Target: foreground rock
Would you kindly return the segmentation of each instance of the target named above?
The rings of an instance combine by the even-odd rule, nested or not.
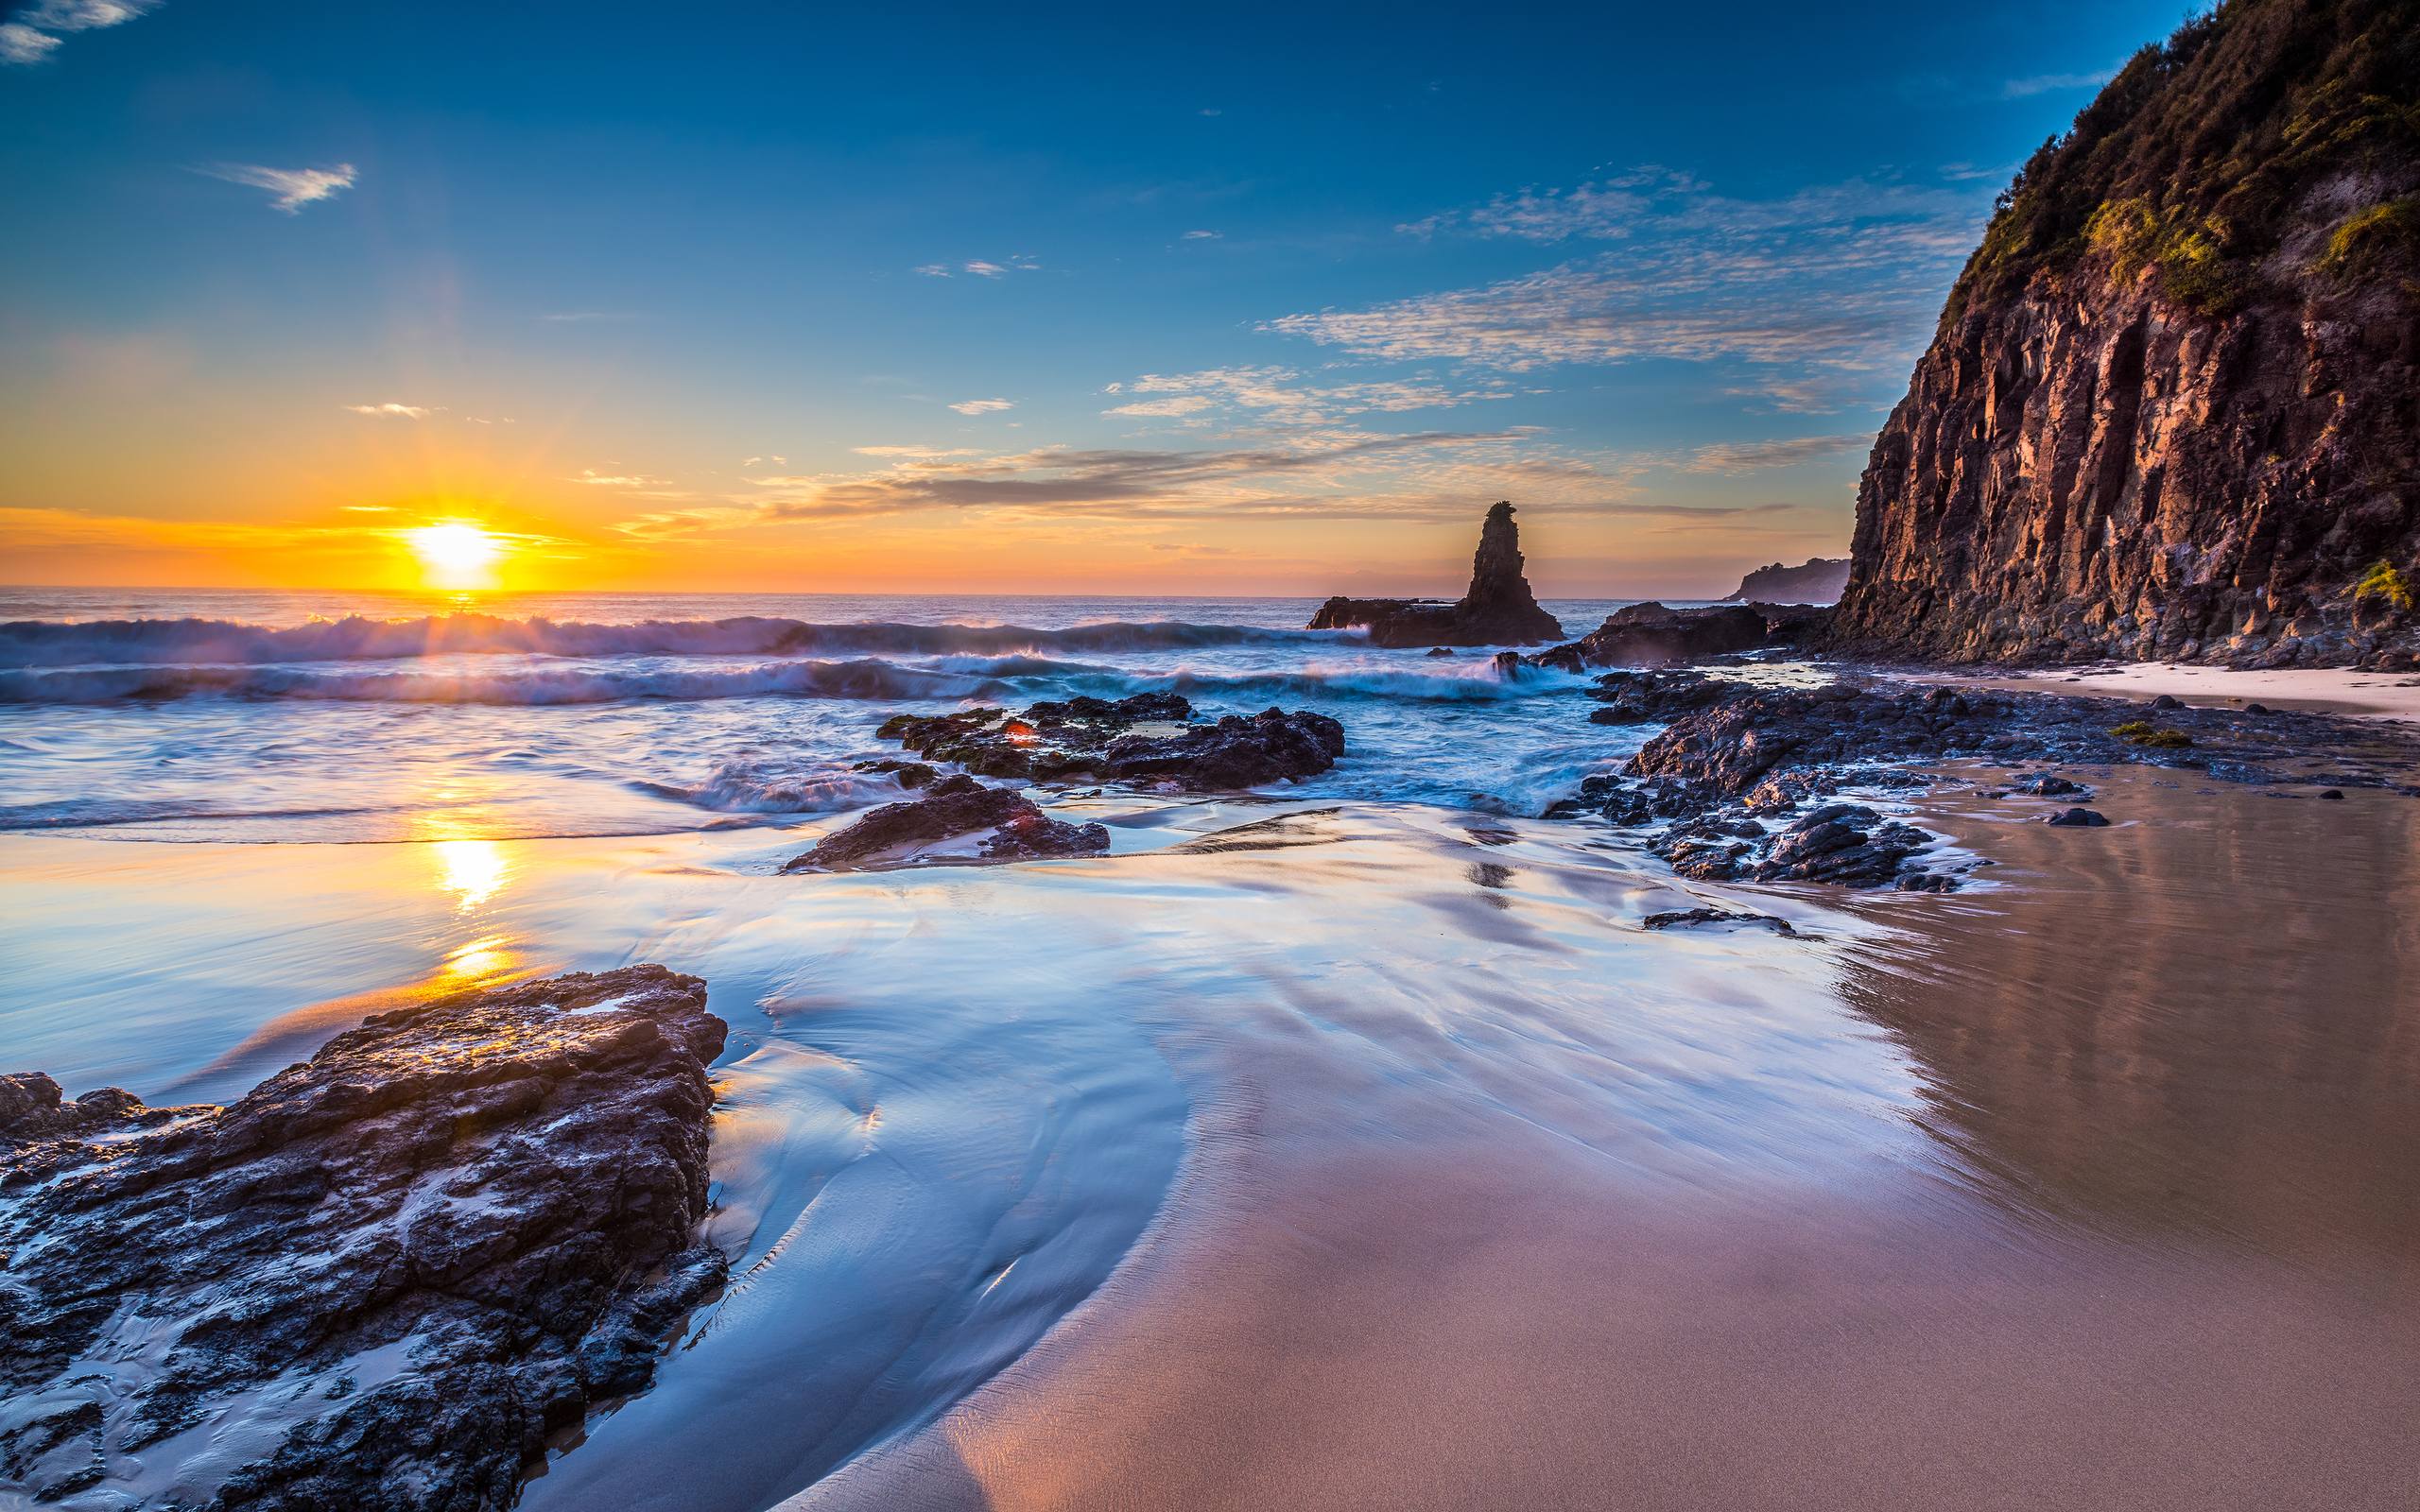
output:
[[[1738,653],[1800,644],[1814,636],[1828,620],[1829,610],[1822,606],[1756,604],[1673,610],[1654,601],[1624,606],[1586,637],[1542,652],[1532,659],[1539,664],[1574,672],[1595,667],[1650,667],[1703,662]]]
[[[512,1504],[525,1469],[596,1404],[644,1388],[669,1332],[725,1279],[724,1258],[696,1236],[707,1206],[708,1066],[725,1040],[698,979],[642,965],[460,995],[374,1017],[226,1108],[150,1109],[117,1091],[63,1103],[50,1078],[28,1074],[0,1083],[0,1491],[51,1501],[89,1487],[154,1506],[473,1512]]]
[[[1373,643],[1385,647],[1523,645],[1560,640],[1564,632],[1560,623],[1538,605],[1526,579],[1512,504],[1505,500],[1493,506],[1484,521],[1468,593],[1457,603],[1398,599],[1357,599],[1340,596],[1326,600],[1308,624],[1312,629],[1367,628]]]
[[[1213,722],[1197,722],[1190,702],[1175,694],[1144,694],[1115,701],[1087,697],[1034,704],[1019,715],[998,708],[977,708],[938,716],[895,715],[877,733],[934,761],[955,764],[975,774],[1033,781],[1132,782],[1195,791],[1237,790],[1327,771],[1346,749],[1341,725],[1324,714],[1270,709],[1251,717],[1230,715]]]
[[[1591,778],[1549,816],[1594,813],[1627,828],[1661,827],[1648,845],[1683,875],[1701,880],[1805,881],[1944,891],[1958,882],[1929,860],[1936,837],[1837,794],[1926,786],[1932,780],[1903,764],[1969,758],[2007,765],[2156,765],[2238,782],[2326,782],[2378,786],[2410,777],[2415,752],[2410,743],[2378,728],[2305,714],[2171,706],[2149,722],[2140,704],[2112,699],[1841,682],[1820,687],[1780,687],[1687,672],[1617,672],[1599,679],[1598,723],[1669,722],[1615,776]],[[2087,786],[2052,773],[2032,773],[2001,792],[2048,800],[2090,795]]]
[[[1876,443],[1859,489],[1851,576],[1835,627],[1842,653],[1966,661],[2198,660],[2249,665],[2420,666],[2420,9],[2408,0],[2229,0],[2137,55],[2014,179],[1950,296],[1932,343]]]
[[[1005,861],[1096,853],[1109,850],[1110,834],[1101,824],[1074,825],[1051,817],[1015,789],[988,787],[962,773],[936,780],[921,799],[877,807],[783,867],[783,872],[848,870],[912,861],[923,847],[978,833],[987,836],[966,860]]]

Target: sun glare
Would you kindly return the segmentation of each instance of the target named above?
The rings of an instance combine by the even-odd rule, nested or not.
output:
[[[505,547],[499,539],[478,524],[454,522],[427,525],[406,533],[431,587],[466,588],[489,586]]]

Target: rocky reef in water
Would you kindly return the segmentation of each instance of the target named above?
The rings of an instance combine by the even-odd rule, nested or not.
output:
[[[1764,603],[1802,605],[1830,605],[1838,601],[1849,577],[1850,558],[1812,558],[1795,568],[1778,562],[1748,572],[1736,591],[1725,596],[1724,602]]]
[[[1188,700],[1176,694],[1143,694],[1114,701],[1086,696],[1034,704],[1020,713],[987,706],[934,716],[898,715],[885,722],[876,733],[933,761],[950,763],[977,775],[1039,782],[1115,782],[1171,786],[1185,791],[1235,790],[1324,773],[1345,750],[1343,729],[1336,719],[1316,713],[1271,708],[1254,715],[1200,721]]]
[[[1811,605],[1755,604],[1673,610],[1654,601],[1625,606],[1587,636],[1536,654],[1529,660],[1540,665],[1576,672],[1598,667],[1653,667],[1686,663],[1746,652],[1803,644],[1820,634],[1829,620],[1829,609]]]
[[[2158,765],[2231,782],[2394,787],[2406,793],[2420,764],[2420,745],[2375,725],[2263,708],[2196,708],[2166,696],[2147,705],[2116,699],[1843,681],[1814,687],[1779,687],[1694,671],[1616,672],[1599,679],[1596,724],[1665,724],[1616,775],[1592,777],[1547,816],[1598,816],[1622,828],[1651,830],[1647,848],[1693,880],[1804,882],[1937,891],[1958,886],[1957,873],[1929,863],[1936,837],[1852,799],[1931,785],[1923,765],[1960,759],[2009,765]],[[2019,798],[2067,800],[2045,821],[2091,828],[2102,816],[2071,803],[2091,794],[2083,782],[2040,770],[2004,790]]]
[[[1841,601],[1832,646],[1842,653],[1972,662],[2170,658],[2251,665],[2420,666],[2420,4],[2412,0],[2230,0],[2135,57],[2014,179],[1947,301],[1934,339],[1876,443],[1859,490],[1851,576]]]
[[[784,872],[870,869],[922,859],[922,848],[973,834],[986,836],[972,851],[954,860],[996,862],[1098,853],[1110,849],[1109,831],[1098,823],[1077,825],[1051,817],[1016,789],[986,786],[961,772],[933,781],[919,799],[879,806],[782,867]]]
[[[1357,599],[1337,595],[1325,601],[1308,623],[1312,629],[1367,628],[1373,644],[1387,647],[1528,645],[1562,639],[1562,625],[1538,605],[1526,579],[1512,503],[1502,500],[1493,506],[1484,520],[1468,593],[1456,603],[1398,599]]]
[[[37,1501],[286,1512],[483,1512],[509,1507],[553,1435],[576,1428],[592,1408],[647,1386],[668,1334],[725,1280],[725,1258],[698,1239],[708,1198],[709,1065],[725,1041],[701,981],[650,964],[466,993],[373,1017],[228,1106],[154,1109],[115,1089],[69,1101],[41,1074],[0,1077],[0,1490]]]

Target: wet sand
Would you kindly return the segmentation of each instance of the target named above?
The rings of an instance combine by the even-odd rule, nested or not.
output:
[[[2363,672],[2340,668],[2241,670],[2219,666],[2153,662],[2045,669],[2034,673],[1965,676],[1927,670],[1921,679],[1927,683],[1955,683],[2014,690],[2083,694],[2148,700],[2167,694],[2196,705],[2239,705],[2256,701],[2275,708],[2420,723],[2420,678],[2407,673]]]
[[[1754,1138],[1577,1142],[1510,1099],[1455,1082],[1374,1078],[1322,1050],[1283,1005],[1194,1035],[1192,1063],[1235,1093],[1150,1247],[1039,1349],[925,1433],[858,1462],[790,1505],[830,1507],[2407,1507],[2420,1498],[2420,929],[2397,904],[2420,880],[2420,803],[2370,792],[2341,805],[2112,772],[2097,801],[2120,826],[2067,832],[2022,822],[2040,809],[1951,795],[1927,803],[1936,820],[2003,862],[1990,889],[1941,901],[1869,896],[1851,906],[1885,930],[1834,945],[1844,1037],[1876,1040],[1905,1057],[1915,1096],[1836,1104],[1831,1116]],[[1705,888],[1715,902],[1770,902],[1769,891]]]

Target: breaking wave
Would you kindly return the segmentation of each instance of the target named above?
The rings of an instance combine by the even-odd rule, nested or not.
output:
[[[996,697],[1011,689],[997,678],[902,667],[878,659],[779,662],[736,669],[546,668],[473,675],[414,672],[331,672],[282,666],[142,666],[0,673],[0,704],[95,704],[213,696],[229,697],[366,702],[542,706],[646,700],[683,701],[760,696],[910,700]]]
[[[281,628],[220,620],[20,621],[0,625],[0,666],[22,668],[143,665],[239,665],[402,659],[444,654],[543,655],[568,658],[647,656],[1007,656],[1021,653],[1105,653],[1295,643],[1332,644],[1356,638],[1356,632],[1297,630],[1172,621],[1103,623],[1054,629],[1004,626],[822,623],[758,616],[606,624],[462,613],[400,620],[350,617]]]

